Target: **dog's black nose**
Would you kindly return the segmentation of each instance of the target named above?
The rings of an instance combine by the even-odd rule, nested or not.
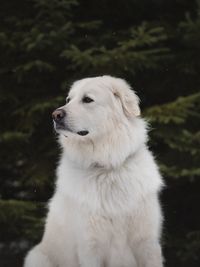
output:
[[[62,122],[64,118],[66,115],[66,114],[65,110],[61,109],[56,109],[52,114],[53,120],[57,123],[58,123]]]

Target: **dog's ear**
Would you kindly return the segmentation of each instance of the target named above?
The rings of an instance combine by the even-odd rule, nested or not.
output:
[[[123,109],[126,116],[129,117],[139,116],[140,114],[139,102],[139,98],[131,88],[128,84],[128,83],[123,80],[124,79],[114,78],[112,85],[113,86],[112,90],[115,97],[119,98],[120,101]]]

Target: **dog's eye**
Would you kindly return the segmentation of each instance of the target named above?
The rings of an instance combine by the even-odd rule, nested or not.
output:
[[[66,103],[69,103],[71,99],[69,97],[66,99]]]
[[[84,97],[82,100],[83,103],[90,103],[95,101],[89,97]]]

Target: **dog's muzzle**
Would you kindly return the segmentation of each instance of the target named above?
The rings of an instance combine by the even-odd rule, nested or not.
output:
[[[66,117],[66,113],[65,110],[58,108],[60,109],[56,109],[52,114],[52,117],[55,124],[55,129],[58,130],[66,130],[72,132],[74,132],[66,126],[65,121]],[[82,130],[75,133],[79,134],[77,135],[84,136],[85,136],[90,132],[86,130]]]
[[[65,110],[61,109],[57,109],[52,113],[52,117],[55,123],[55,128],[58,129],[65,129],[65,125],[64,120],[66,116],[66,114]]]

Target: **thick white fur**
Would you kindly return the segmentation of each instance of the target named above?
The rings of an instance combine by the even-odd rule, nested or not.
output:
[[[134,92],[124,80],[106,76],[84,79],[74,83],[69,94],[70,102],[63,107],[67,114],[66,122],[71,131],[60,131],[59,140],[63,149],[62,156],[57,171],[56,191],[49,204],[49,208],[44,235],[41,243],[30,251],[25,260],[25,267],[159,267],[163,266],[160,246],[159,242],[162,222],[162,217],[158,198],[158,194],[162,186],[162,180],[153,157],[146,144],[147,138],[146,123],[140,116],[140,110],[138,104],[138,98]],[[85,105],[81,100],[84,95],[88,95],[95,101]],[[88,130],[89,134],[85,136],[80,136],[76,133],[81,130]]]

